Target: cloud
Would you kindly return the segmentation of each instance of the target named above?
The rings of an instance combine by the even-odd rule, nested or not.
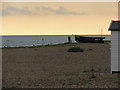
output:
[[[7,8],[2,10],[2,14],[3,16],[14,15],[28,15],[32,14],[32,12],[28,10],[23,9],[14,7],[12,6],[8,6]]]
[[[39,7],[31,8],[33,9],[22,7],[24,8],[19,8],[11,6],[7,6],[6,8],[2,10],[2,14],[3,16],[14,15],[54,15],[52,14],[61,15],[84,15],[88,14],[83,12],[73,11],[69,10],[64,7],[61,6],[56,9],[55,9],[48,7]],[[1,16],[1,12],[0,14]]]
[[[77,12],[68,10],[65,8],[61,6],[57,9],[54,9],[46,7],[40,7],[39,10],[40,9],[51,12],[58,15],[84,15],[88,13],[81,12]],[[38,9],[38,8],[37,8],[37,9]]]

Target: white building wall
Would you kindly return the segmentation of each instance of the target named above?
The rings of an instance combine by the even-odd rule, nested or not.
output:
[[[118,31],[118,71],[120,71],[120,31]]]
[[[112,35],[111,38],[111,72],[116,71],[118,71],[118,34],[120,34],[119,31],[112,31],[111,34]]]

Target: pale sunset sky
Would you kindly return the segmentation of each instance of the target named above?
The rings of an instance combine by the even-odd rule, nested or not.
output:
[[[118,3],[116,2],[55,2],[57,3],[53,2],[4,2],[2,3],[2,7],[0,10],[3,13],[0,13],[0,17],[2,17],[2,35],[70,35],[74,34],[81,35],[86,34],[84,35],[97,34],[101,34],[101,28],[103,32],[103,34],[110,34],[110,30],[109,32],[108,30],[111,20],[118,20]]]

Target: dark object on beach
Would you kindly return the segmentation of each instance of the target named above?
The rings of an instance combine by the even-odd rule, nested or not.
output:
[[[6,48],[6,46],[3,47]]]
[[[83,52],[85,50],[79,47],[72,47],[68,49],[68,52]]]
[[[93,37],[81,36],[75,35],[75,38],[76,42],[81,43],[104,43],[103,39],[105,39],[105,37]]]
[[[33,46],[35,46],[34,43]]]
[[[88,49],[88,51],[92,51],[94,49]]]
[[[71,44],[72,42],[70,35],[68,38],[68,44]]]

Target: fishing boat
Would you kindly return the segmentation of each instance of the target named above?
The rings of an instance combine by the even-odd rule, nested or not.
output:
[[[105,37],[94,37],[82,36],[75,35],[75,39],[77,43],[104,43],[103,39],[105,39]]]

